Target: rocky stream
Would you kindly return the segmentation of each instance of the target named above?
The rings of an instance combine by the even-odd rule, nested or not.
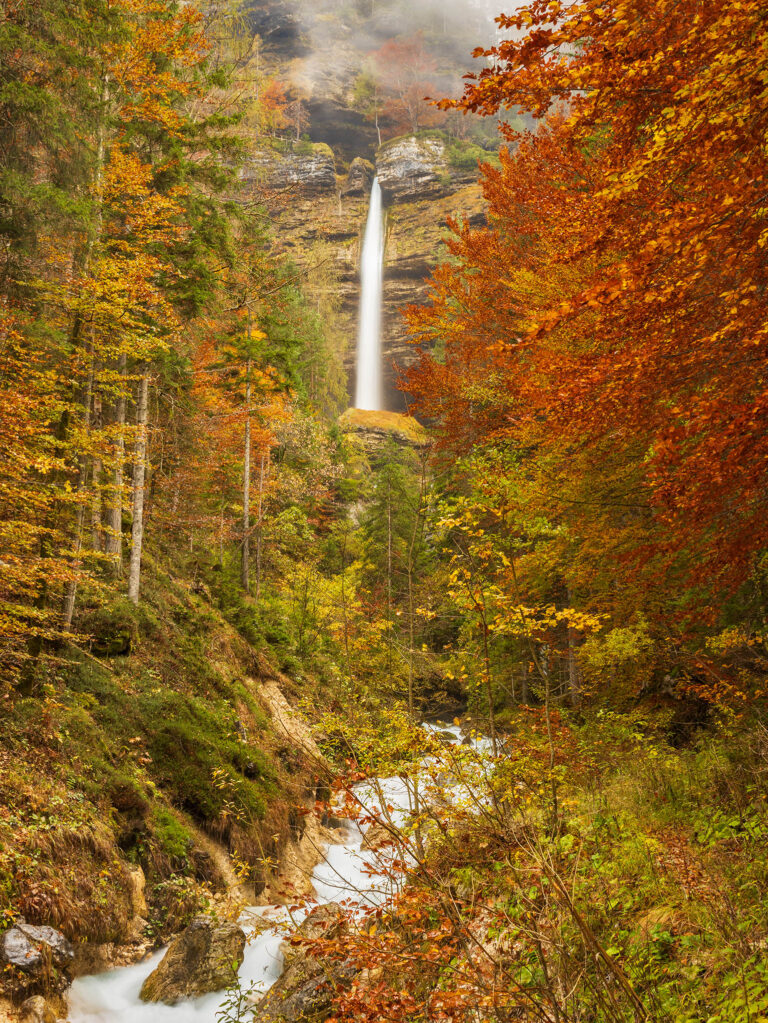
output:
[[[309,1007],[317,1014],[317,998],[331,1000],[320,992],[324,980],[322,964],[308,967],[300,955],[298,960],[285,938],[297,930],[310,939],[329,926],[344,911],[353,914],[385,901],[401,882],[387,867],[387,854],[372,837],[378,825],[337,819],[333,837],[311,875],[313,897],[300,909],[278,905],[250,906],[243,911],[237,926],[229,924],[217,929],[205,918],[197,918],[174,943],[134,965],[75,980],[68,994],[70,1023],[213,1023],[241,1018],[259,1021],[300,1018]],[[356,785],[354,794],[365,818],[382,818],[396,825],[405,821],[414,806],[414,778],[394,777]],[[228,968],[242,956],[238,977],[199,997],[192,997],[197,980],[213,986],[218,981],[210,976],[210,963]],[[457,725],[426,725],[447,741],[468,742]],[[233,987],[241,994],[240,1017],[231,1011]]]

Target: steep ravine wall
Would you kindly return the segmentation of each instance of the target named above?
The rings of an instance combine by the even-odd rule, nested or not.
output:
[[[449,215],[481,224],[485,208],[475,165],[460,169],[452,164],[448,146],[439,134],[393,139],[375,152],[375,166],[358,157],[343,176],[337,173],[338,158],[328,145],[300,143],[291,152],[279,153],[267,149],[256,152],[243,173],[250,191],[265,197],[273,223],[276,247],[288,253],[305,275],[305,290],[322,314],[328,332],[345,365],[350,398],[354,394],[360,250],[372,175],[377,172],[384,194],[387,224],[383,300],[383,348],[386,406],[393,411],[405,411],[407,401],[396,385],[396,365],[408,366],[416,355],[409,343],[401,311],[406,304],[422,304],[427,298],[426,279],[440,256]]]

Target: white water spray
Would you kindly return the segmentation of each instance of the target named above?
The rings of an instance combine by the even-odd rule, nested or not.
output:
[[[355,407],[366,410],[380,410],[382,402],[381,318],[384,244],[384,222],[381,190],[378,179],[374,177],[361,257],[361,288],[360,313],[357,352],[357,373]]]

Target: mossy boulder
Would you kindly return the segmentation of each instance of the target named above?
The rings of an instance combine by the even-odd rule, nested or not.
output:
[[[244,956],[245,935],[241,928],[230,922],[220,923],[208,917],[198,916],[189,925],[170,945],[163,960],[145,980],[140,993],[142,1001],[170,1004],[228,988],[234,983]]]

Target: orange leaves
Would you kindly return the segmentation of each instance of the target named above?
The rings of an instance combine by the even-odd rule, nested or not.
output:
[[[425,411],[443,422],[445,443],[455,448],[505,439],[526,447],[572,502],[561,510],[583,538],[590,527],[585,507],[605,526],[591,493],[595,480],[606,480],[599,460],[610,450],[633,483],[634,511],[610,528],[615,556],[628,565],[633,546],[638,564],[683,574],[717,592],[744,580],[756,553],[768,545],[768,528],[760,496],[768,485],[768,377],[761,354],[768,339],[768,273],[763,256],[768,169],[764,145],[768,124],[764,94],[768,68],[766,22],[755,6],[726,0],[704,5],[663,0],[589,0],[567,7],[538,0],[500,24],[521,32],[490,51],[494,62],[470,84],[460,107],[489,114],[519,106],[550,113],[567,102],[567,119],[552,112],[535,137],[523,137],[498,171],[486,171],[484,187],[489,203],[489,227],[478,231],[456,230],[450,248],[456,262],[436,271],[431,308],[409,314],[419,343],[444,342],[444,364],[425,359],[409,381]]]

